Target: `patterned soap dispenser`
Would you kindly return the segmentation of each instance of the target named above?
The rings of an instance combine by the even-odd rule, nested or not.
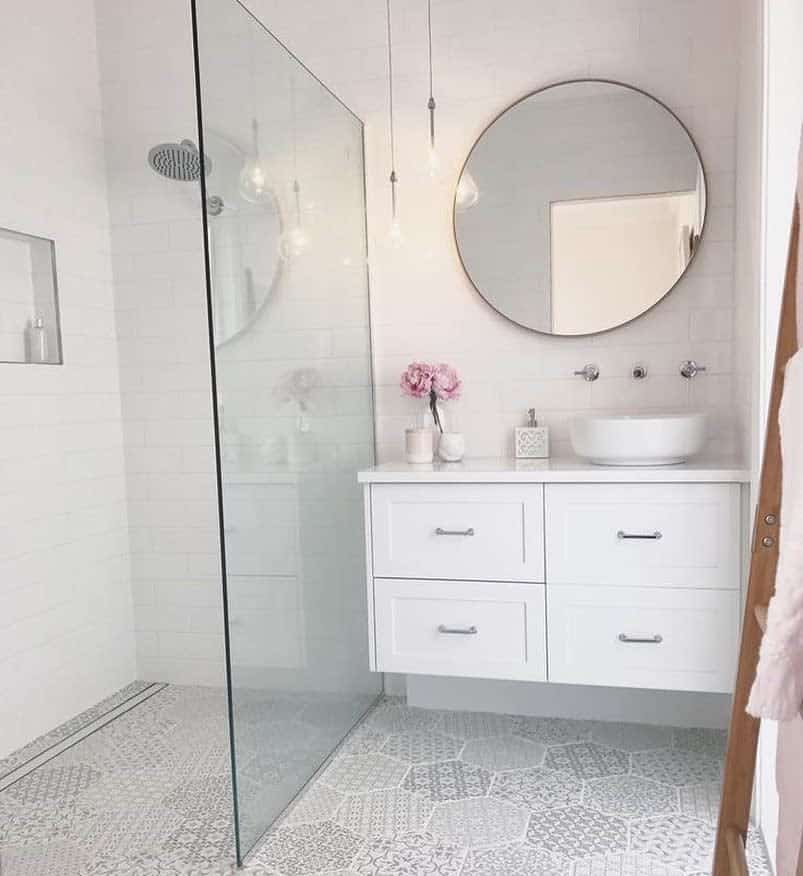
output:
[[[528,422],[527,426],[515,428],[515,458],[526,459],[549,458],[549,430],[547,426],[538,426],[536,418],[535,408],[529,408],[528,413]]]

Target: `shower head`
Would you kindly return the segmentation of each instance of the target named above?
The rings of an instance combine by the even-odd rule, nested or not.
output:
[[[169,179],[180,181],[196,181],[200,179],[201,167],[200,153],[194,143],[190,140],[185,139],[180,143],[164,143],[158,144],[150,149],[148,155],[148,161],[151,168],[159,174]],[[206,155],[204,160],[207,176],[211,170],[211,159]]]

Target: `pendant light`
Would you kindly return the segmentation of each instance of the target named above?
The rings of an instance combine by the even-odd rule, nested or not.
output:
[[[455,200],[455,208],[457,212],[465,212],[475,206],[479,200],[480,194],[479,189],[473,177],[467,169],[464,169],[461,175],[456,189]]]
[[[242,197],[247,201],[253,203],[259,203],[269,200],[271,196],[267,183],[267,176],[261,159],[259,143],[258,121],[254,118],[251,125],[252,131],[252,151],[251,155],[244,164],[239,176],[239,190]]]
[[[293,222],[289,228],[280,235],[279,244],[279,253],[282,259],[286,261],[303,255],[310,246],[309,236],[303,226],[301,204],[300,185],[298,177],[297,156],[297,121],[295,91],[295,79],[291,76],[290,86],[292,134],[293,184],[294,211]]]
[[[393,91],[392,29],[391,0],[386,0],[387,33],[388,71],[389,103],[389,123],[391,172],[389,178],[391,189],[391,218],[390,239],[392,244],[397,246],[401,244],[402,237],[398,214],[397,191],[397,184],[395,139]]]
[[[427,104],[429,115],[429,144],[428,167],[430,175],[434,177],[439,173],[440,164],[435,144],[435,118],[436,102],[434,97],[433,78],[432,20],[432,0],[427,0],[428,58],[429,82],[429,98]]]

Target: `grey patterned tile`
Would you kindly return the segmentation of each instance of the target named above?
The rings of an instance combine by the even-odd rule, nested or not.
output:
[[[321,777],[323,782],[345,793],[357,793],[381,789],[398,787],[408,771],[408,765],[397,760],[378,753],[361,755],[344,755],[334,760]]]
[[[352,862],[351,869],[359,876],[426,876],[459,876],[466,852],[456,845],[425,834],[409,834],[401,837],[372,839],[361,848]]]
[[[90,862],[90,856],[79,845],[66,841],[56,841],[32,845],[7,846],[0,848],[0,872],[5,876],[53,876],[53,874],[80,874]]]
[[[588,741],[591,735],[591,726],[589,722],[564,719],[537,717],[517,717],[515,721],[515,733],[529,740],[546,745],[560,745],[573,742]]]
[[[441,716],[439,725],[442,732],[460,739],[474,739],[487,737],[508,735],[512,734],[515,725],[512,718],[494,713],[474,712],[443,712]]]
[[[528,809],[533,810],[565,806],[581,802],[583,787],[583,782],[572,774],[538,768],[532,768],[501,773],[494,778],[489,794]]]
[[[571,862],[567,859],[525,843],[517,843],[509,845],[486,849],[481,849],[469,852],[461,876],[562,876],[571,872]]]
[[[724,758],[727,745],[727,732],[722,730],[703,728],[675,728],[674,735],[674,746],[679,749],[716,756]]]
[[[583,779],[599,778],[605,776],[627,774],[630,768],[630,757],[623,752],[593,743],[580,743],[551,747],[547,752],[544,765],[548,768],[572,773]]]
[[[489,798],[474,798],[441,803],[435,807],[429,822],[429,832],[455,843],[472,848],[491,846],[523,840],[527,826],[529,814],[521,808],[500,800]]]
[[[363,724],[350,734],[343,743],[338,754],[361,754],[374,753],[380,751],[385,742],[388,738],[388,734],[382,731],[374,730]]]
[[[437,730],[440,722],[440,713],[389,703],[382,703],[368,715],[362,725],[371,730],[388,733],[396,733],[412,731],[417,731]]]
[[[612,854],[579,860],[574,865],[571,876],[684,876],[684,871],[663,864],[651,857],[640,853],[627,852],[622,854]]]
[[[774,876],[773,870],[761,831],[756,828],[750,827],[748,831],[746,847],[747,852],[748,866],[750,876]]]
[[[607,853],[626,850],[628,842],[627,822],[620,818],[604,814],[582,806],[573,806],[564,808],[548,809],[532,814],[527,832],[527,840],[537,847],[574,859]]]
[[[674,815],[666,817],[654,818],[633,822],[631,826],[631,847],[633,851],[643,852],[666,864],[688,871],[699,871],[710,872],[712,861],[714,834],[710,826],[696,819],[683,815]]]
[[[717,781],[684,786],[679,788],[680,808],[682,813],[705,821],[715,827],[718,821],[721,793],[721,783]]]
[[[100,780],[102,775],[99,771],[84,763],[66,766],[48,765],[40,767],[8,787],[4,793],[22,805],[51,801],[66,802],[77,797],[92,785]]]
[[[423,831],[434,807],[431,801],[420,795],[396,789],[349,796],[338,810],[334,820],[353,833],[365,836],[394,836],[401,833]]]
[[[541,765],[547,748],[542,745],[512,736],[502,736],[471,740],[466,744],[461,756],[462,760],[484,767],[492,771],[499,771],[526,768]]]
[[[321,782],[316,782],[309,786],[302,796],[291,808],[282,821],[282,825],[331,820],[334,814],[344,799],[344,795]]]
[[[382,748],[383,753],[401,760],[419,763],[457,758],[463,747],[463,743],[455,738],[428,731],[413,731],[408,733],[394,734],[388,737]]]
[[[673,731],[669,728],[641,724],[604,722],[593,722],[592,727],[592,741],[617,749],[631,752],[672,747]]]
[[[403,787],[407,790],[423,794],[435,801],[455,800],[464,798],[485,796],[491,784],[491,774],[484,769],[456,760],[412,766],[404,781]]]
[[[632,773],[673,785],[682,785],[718,781],[721,776],[721,760],[714,755],[681,750],[664,749],[655,751],[633,753],[632,758]]]
[[[606,813],[619,815],[629,818],[641,818],[678,811],[677,790],[673,787],[635,776],[615,776],[587,782],[583,800],[584,804]]]
[[[282,827],[269,833],[253,855],[252,862],[273,868],[284,876],[300,876],[325,870],[348,868],[362,844],[362,840],[339,825],[329,822],[321,822]]]

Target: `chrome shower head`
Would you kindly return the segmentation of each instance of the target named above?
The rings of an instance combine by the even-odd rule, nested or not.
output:
[[[179,181],[196,181],[200,179],[201,167],[200,153],[194,143],[190,140],[185,139],[180,143],[164,143],[158,144],[150,149],[148,155],[148,163],[153,170],[166,178]],[[211,159],[206,155],[204,160],[207,176],[211,170]]]

